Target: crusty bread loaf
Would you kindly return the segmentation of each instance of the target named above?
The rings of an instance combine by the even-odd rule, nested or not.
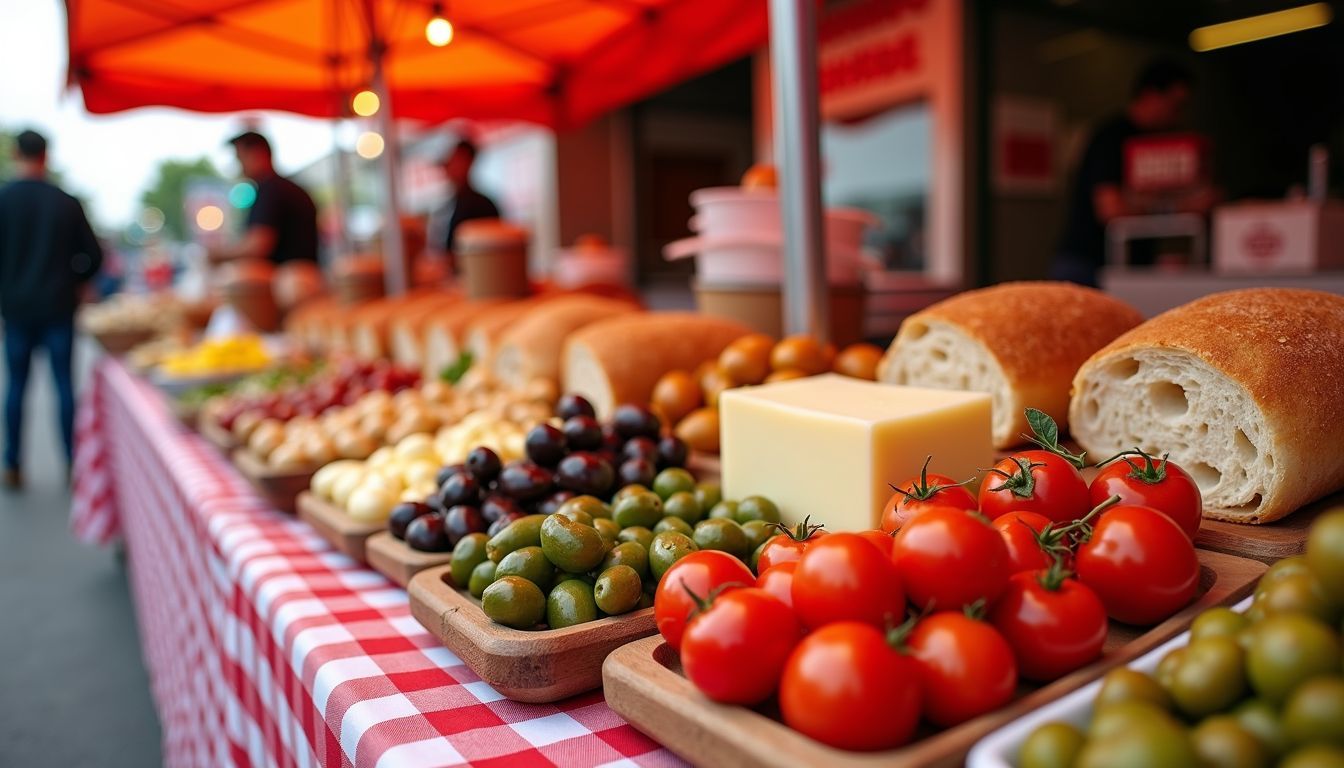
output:
[[[362,306],[351,313],[350,342],[354,355],[360,359],[375,360],[390,357],[390,332],[392,321],[398,317],[417,313],[420,307],[442,298],[443,292],[422,289],[398,296],[376,300]]]
[[[543,378],[558,382],[561,371],[561,356],[564,340],[572,333],[588,325],[638,310],[634,303],[585,295],[574,295],[554,299],[527,312],[501,335],[493,362],[493,369],[497,380],[508,386],[521,388],[533,379]]]
[[[460,302],[436,311],[425,325],[423,355],[423,375],[425,379],[437,378],[443,369],[457,361],[464,347],[464,335],[468,326],[483,313],[501,305],[513,303],[510,299],[493,298]]]
[[[663,374],[672,370],[694,370],[700,363],[716,357],[733,340],[750,333],[750,329],[731,320],[689,313],[668,312],[624,315],[592,324],[570,335],[565,345],[563,361],[563,391],[582,395],[592,403],[600,419],[610,417],[616,406],[625,403],[648,404],[654,385]]]
[[[1203,493],[1206,517],[1244,523],[1263,523],[1279,519],[1317,498],[1344,486],[1344,297],[1318,291],[1262,288],[1214,294],[1164,313],[1116,339],[1089,359],[1077,373],[1070,410],[1073,437],[1094,456],[1107,456],[1136,446],[1155,454],[1165,453],[1194,477]]]
[[[463,301],[457,292],[442,291],[435,294],[433,299],[428,299],[413,310],[398,314],[392,319],[389,334],[389,344],[392,358],[395,363],[408,368],[421,369],[425,361],[425,335],[430,322],[444,310]]]
[[[319,329],[324,317],[334,313],[340,305],[338,299],[333,296],[319,296],[306,301],[290,312],[285,321],[285,333],[297,347],[312,352],[320,352],[323,334]]]
[[[499,340],[507,329],[520,320],[531,310],[544,305],[559,295],[538,296],[510,302],[483,311],[469,324],[464,333],[462,341],[466,348],[472,355],[473,367],[480,366],[482,370],[493,370],[493,359]]]
[[[991,393],[994,445],[1003,449],[1022,442],[1021,435],[1029,430],[1024,413],[1027,406],[1045,411],[1064,428],[1067,420],[1070,384],[1079,366],[1099,348],[1142,321],[1141,315],[1128,305],[1097,290],[1061,282],[1013,282],[961,293],[906,318],[878,368],[878,381],[895,384]]]

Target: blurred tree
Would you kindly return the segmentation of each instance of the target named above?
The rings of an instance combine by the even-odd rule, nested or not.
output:
[[[192,161],[170,159],[160,162],[154,181],[141,195],[141,202],[148,207],[155,207],[162,211],[164,218],[163,232],[167,237],[180,241],[189,240],[189,228],[184,209],[185,198],[188,182],[196,178],[217,179],[224,178],[207,158],[202,157]]]
[[[14,134],[8,130],[0,129],[0,182],[8,181],[12,176],[13,172],[13,138]]]

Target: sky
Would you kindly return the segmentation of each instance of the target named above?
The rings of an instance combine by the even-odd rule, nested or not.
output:
[[[85,111],[79,91],[65,89],[66,48],[64,3],[59,0],[0,0],[0,128],[13,131],[31,127],[46,135],[50,143],[50,164],[60,172],[67,190],[85,200],[96,226],[117,229],[138,217],[140,193],[151,184],[158,161],[169,158],[190,159],[208,156],[223,173],[234,176],[238,170],[225,141],[242,129],[246,120],[254,120],[273,142],[277,166],[282,173],[302,167],[332,150],[333,130],[329,122],[276,113],[259,112],[248,115],[201,115],[169,108],[145,108],[112,115],[91,115]]]

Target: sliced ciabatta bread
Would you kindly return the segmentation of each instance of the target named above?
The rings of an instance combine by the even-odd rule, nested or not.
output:
[[[528,312],[501,334],[493,362],[495,377],[506,386],[521,388],[534,379],[541,378],[558,382],[561,371],[561,357],[564,340],[572,333],[591,324],[638,310],[638,305],[632,302],[582,294],[557,297]]]
[[[1027,406],[1041,409],[1065,427],[1068,413],[1070,384],[1079,367],[1093,352],[1142,321],[1142,316],[1130,306],[1099,291],[1064,282],[1013,282],[961,293],[906,318],[878,368],[879,382],[936,388],[987,392],[992,395],[993,441],[1001,449],[1020,443],[1028,428],[1024,413]]]
[[[1244,523],[1263,523],[1279,519],[1317,498],[1344,486],[1344,297],[1310,290],[1259,288],[1214,294],[1164,313],[1115,340],[1088,360],[1077,373],[1070,410],[1071,435],[1096,458],[1138,446],[1157,455],[1166,453],[1197,480],[1203,495],[1206,517]]]
[[[648,404],[654,385],[663,374],[673,370],[693,370],[704,361],[714,359],[730,342],[751,332],[747,327],[727,319],[690,313],[661,312],[625,314],[589,325],[569,335],[563,353],[563,392],[581,394],[591,402],[600,418],[609,418],[617,406],[626,403]]]

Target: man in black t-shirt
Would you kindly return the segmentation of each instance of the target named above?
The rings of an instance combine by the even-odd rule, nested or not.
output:
[[[1158,59],[1146,66],[1135,81],[1130,101],[1125,111],[1101,124],[1090,139],[1078,165],[1069,193],[1066,226],[1051,272],[1051,277],[1093,286],[1098,283],[1098,271],[1105,259],[1105,226],[1112,218],[1145,213],[1144,201],[1124,192],[1124,145],[1129,139],[1144,133],[1166,130],[1176,125],[1190,96],[1191,75],[1183,66],[1173,60]]]
[[[256,184],[256,197],[248,213],[246,231],[241,239],[230,245],[211,249],[209,255],[212,263],[238,259],[265,259],[276,265],[297,260],[316,262],[318,257],[317,210],[310,196],[294,182],[277,174],[274,167],[271,148],[267,139],[259,133],[249,131],[230,139],[244,175]]]
[[[451,196],[432,218],[428,237],[432,248],[439,248],[449,254],[454,253],[456,232],[460,224],[468,220],[499,217],[499,210],[493,201],[472,186],[470,175],[477,153],[477,147],[469,141],[461,140],[442,161],[443,171],[451,189]]]
[[[46,179],[46,140],[34,131],[24,131],[15,138],[15,159],[19,177],[0,189],[0,313],[3,317],[5,360],[8,373],[5,408],[4,486],[11,488],[21,487],[20,461],[23,408],[32,357],[37,348],[45,348],[57,388],[62,436],[69,462],[73,449],[74,398],[72,372],[75,311],[83,285],[99,270],[103,254],[79,202]]]

